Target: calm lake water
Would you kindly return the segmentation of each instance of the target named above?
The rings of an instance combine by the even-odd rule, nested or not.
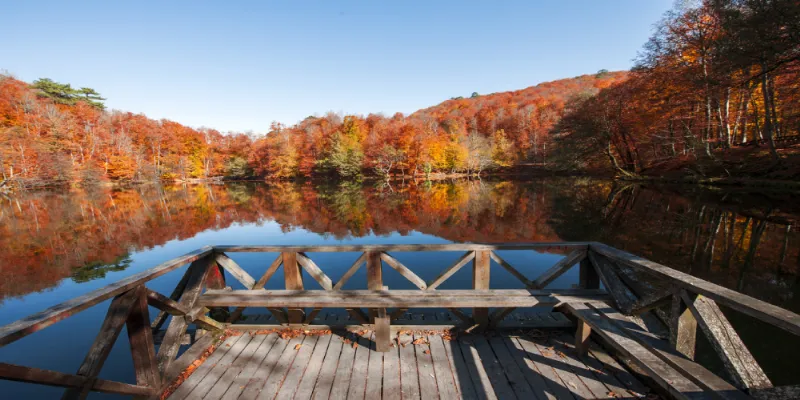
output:
[[[208,244],[452,243],[456,242],[600,241],[800,313],[800,230],[800,206],[794,194],[623,184],[600,180],[561,178],[527,181],[466,181],[323,185],[306,183],[198,185],[23,193],[11,198],[0,197],[0,326],[146,269]],[[98,331],[109,301],[0,349],[0,361],[75,373]],[[736,312],[724,311],[775,384],[798,384],[796,361],[800,356],[798,339]],[[434,277],[460,254],[401,254],[397,257],[426,280]],[[130,382],[135,381],[124,331],[99,377]],[[502,254],[531,278],[556,262],[562,255],[530,252]],[[1,398],[47,398],[60,396],[60,389],[0,381]],[[358,255],[344,253],[311,255],[335,282]],[[232,254],[232,258],[257,278],[274,258],[274,254]],[[149,283],[147,287],[168,295],[184,272],[182,268]],[[520,288],[522,284],[500,268],[492,267],[492,288]],[[465,267],[442,288],[469,288],[470,272]],[[411,288],[408,282],[385,267],[384,279],[391,288]],[[716,371],[720,364],[700,340],[699,360]],[[576,268],[549,286],[566,288],[578,282]],[[364,268],[346,286],[365,287]],[[283,277],[275,276],[267,287],[279,288]]]

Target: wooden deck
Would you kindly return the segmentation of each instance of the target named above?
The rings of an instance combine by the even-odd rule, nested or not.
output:
[[[800,385],[774,386],[726,317],[727,312],[738,313],[800,337],[800,315],[600,243],[566,243],[290,246],[207,246],[0,328],[0,348],[109,299],[107,315],[76,374],[0,362],[0,379],[65,388],[64,399],[84,399],[92,392],[113,393],[129,397],[157,399],[168,393],[173,398],[389,398],[393,399],[456,398],[504,399],[638,398],[650,391],[636,378],[641,377],[657,395],[672,399],[800,399]],[[407,252],[458,252],[462,255],[428,282],[395,257]],[[136,383],[102,379],[101,370],[122,330],[126,329]],[[316,265],[317,252],[361,252],[349,269],[334,282],[328,267]],[[563,257],[545,270],[520,261],[510,264],[499,251],[531,251],[560,253]],[[698,335],[703,335],[725,370],[719,376],[695,359]],[[169,297],[146,286],[147,282],[187,265],[183,275]],[[279,253],[262,260],[257,280],[226,253]],[[502,269],[519,280],[520,289],[491,289],[491,269]],[[462,268],[472,269],[471,287],[446,289],[442,285]],[[572,268],[578,268],[578,284],[569,289],[549,288],[549,284]],[[395,271],[417,289],[396,289],[382,278],[384,269]],[[281,267],[284,282],[281,289],[264,289]],[[345,289],[346,282],[361,272],[367,287]],[[430,332],[484,332],[451,339]],[[275,333],[275,329],[299,333],[289,340]],[[221,344],[200,364],[208,347],[222,340]],[[411,267],[422,270],[433,265],[418,263]],[[539,271],[537,277],[528,276],[532,267]],[[325,329],[326,335],[304,335]],[[160,311],[151,319],[150,306]],[[182,345],[192,345],[179,355]]]
[[[649,392],[648,388],[597,345],[593,343],[587,356],[579,357],[574,350],[572,335],[564,330],[536,330],[534,335],[464,335],[449,341],[436,333],[394,333],[391,351],[384,353],[374,351],[373,332],[365,331],[360,334],[347,332],[282,339],[277,333],[233,336],[227,337],[217,348],[168,398],[173,399],[413,399],[545,399],[642,398]]]

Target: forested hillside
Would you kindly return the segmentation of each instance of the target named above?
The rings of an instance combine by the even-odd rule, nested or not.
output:
[[[43,185],[75,182],[90,184],[105,180],[133,181],[178,180],[224,176],[238,178],[254,175],[271,179],[280,179],[319,174],[331,174],[347,179],[362,175],[450,173],[479,173],[494,166],[506,167],[524,163],[545,163],[552,146],[549,133],[564,113],[565,107],[574,96],[590,96],[624,79],[625,73],[601,73],[547,83],[519,91],[453,99],[405,117],[401,113],[390,117],[374,114],[365,116],[329,114],[319,117],[310,117],[290,127],[274,122],[267,135],[258,137],[237,133],[223,134],[213,129],[188,127],[169,120],[154,120],[140,114],[106,110],[99,94],[91,88],[72,89],[70,85],[41,79],[30,85],[8,76],[0,76],[0,159],[3,180],[29,187]]]
[[[325,114],[309,117],[291,126],[275,122],[262,137],[185,126],[169,120],[157,121],[138,114],[105,110],[102,96],[92,88],[76,88],[44,78],[29,84],[0,74],[0,185],[11,183],[23,187],[72,182],[179,180],[216,177],[284,179],[322,175],[351,179],[368,174],[378,176],[453,173],[479,174],[491,169],[520,166],[539,169],[635,176],[671,172],[684,175],[741,176],[794,179],[800,176],[800,156],[789,139],[800,134],[800,3],[795,0],[707,0],[681,3],[659,22],[631,72],[606,72],[555,81],[512,92],[457,97],[407,116]]]
[[[620,175],[659,174],[673,170],[689,174],[732,176],[751,175],[794,179],[800,176],[800,160],[789,146],[798,142],[786,139],[800,134],[800,2],[793,0],[707,0],[686,3],[667,13],[638,57],[628,80],[605,90],[595,97],[579,99],[568,107],[572,110],[556,132],[559,152],[556,158],[562,168],[593,170],[612,167]]]

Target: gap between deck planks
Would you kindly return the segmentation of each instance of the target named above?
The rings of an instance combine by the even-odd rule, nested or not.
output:
[[[420,332],[402,332],[394,334],[390,353],[375,352],[371,332],[305,336],[283,339],[277,334],[231,336],[170,395],[168,399],[370,399],[530,399],[617,398],[643,398],[648,389],[594,343],[587,356],[582,358],[574,351],[571,334],[553,330],[540,337],[521,335],[465,335],[451,341],[445,340],[440,334]]]

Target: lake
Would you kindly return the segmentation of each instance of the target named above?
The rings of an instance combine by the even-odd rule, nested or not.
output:
[[[782,307],[800,313],[800,206],[794,194],[756,190],[726,190],[689,186],[654,186],[581,178],[552,178],[526,181],[468,180],[377,183],[239,183],[160,186],[146,185],[128,188],[26,192],[0,199],[0,326],[209,244],[333,244],[571,241],[600,241]],[[108,301],[0,349],[0,361],[75,373],[94,338],[108,306]],[[774,384],[797,384],[795,361],[800,358],[798,339],[734,311],[724,311]],[[133,370],[124,331],[99,377],[133,382]],[[60,389],[0,381],[0,392],[6,398],[45,398],[60,396]],[[559,259],[558,254],[533,253],[511,262],[532,278]],[[315,261],[336,281],[357,255],[315,255]],[[418,272],[425,279],[435,276],[459,255],[420,254],[408,263],[431,265],[431,270]],[[255,277],[275,258],[270,254],[232,254],[232,258]],[[148,287],[168,295],[183,273],[180,269],[148,283]],[[492,288],[519,288],[523,285],[497,267],[492,268]],[[718,372],[720,364],[698,333],[698,359]],[[556,280],[550,287],[569,287],[578,282],[576,269]],[[387,274],[383,277],[391,288],[405,288],[399,276]],[[356,275],[347,285],[363,286],[364,275]],[[452,285],[468,283],[470,279],[454,277]],[[269,282],[279,288],[281,278]]]

